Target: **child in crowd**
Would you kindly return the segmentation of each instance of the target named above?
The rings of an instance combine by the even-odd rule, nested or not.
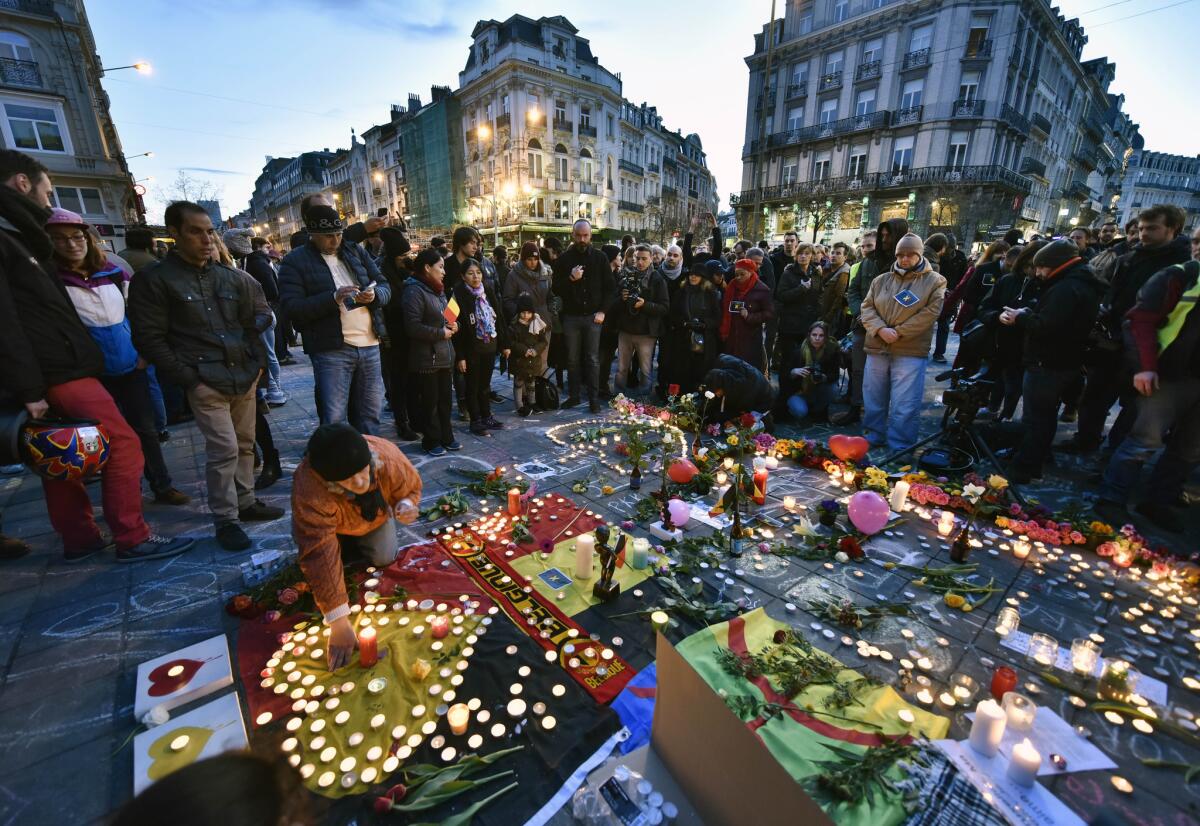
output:
[[[518,296],[516,305],[517,313],[510,326],[509,333],[509,344],[511,351],[509,364],[514,380],[514,399],[518,415],[524,417],[538,410],[535,392],[535,380],[541,373],[540,368],[542,355],[549,345],[548,336],[549,327],[534,310],[531,296],[525,292]]]

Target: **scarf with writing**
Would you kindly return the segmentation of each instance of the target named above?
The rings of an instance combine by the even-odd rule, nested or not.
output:
[[[745,295],[749,293],[758,282],[758,276],[752,272],[743,287],[740,279],[734,278],[726,286],[722,302],[722,315],[720,325],[720,336],[723,341],[729,337],[732,326],[732,316],[729,310],[730,302],[736,300],[743,300]]]
[[[466,286],[475,298],[475,310],[474,314],[476,337],[485,343],[493,341],[496,336],[496,313],[487,300],[485,289],[482,284],[477,287]]]

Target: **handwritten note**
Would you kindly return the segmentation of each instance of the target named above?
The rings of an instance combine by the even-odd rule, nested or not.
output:
[[[1084,822],[1055,796],[1038,783],[1027,789],[1008,780],[1005,774],[1008,762],[1007,758],[999,755],[989,758],[977,753],[965,741],[941,740],[933,743],[940,748],[962,773],[1008,821],[1016,826],[1042,826],[1049,823],[1058,826],[1083,826]]]

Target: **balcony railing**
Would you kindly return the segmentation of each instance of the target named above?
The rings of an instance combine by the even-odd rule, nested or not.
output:
[[[923,112],[923,105],[917,105],[896,110],[892,115],[892,126],[899,126],[918,123],[922,120]]]
[[[786,92],[785,96],[787,100],[799,99],[807,96],[807,81],[800,81],[802,82],[788,84],[786,88]]]
[[[840,70],[824,74],[820,77],[819,86],[820,91],[826,91],[839,88],[842,84],[843,71]]]
[[[931,48],[927,47],[922,49],[906,53],[903,58],[902,63],[902,71],[914,70],[928,66],[930,62]]]
[[[619,169],[624,170],[638,176],[644,176],[644,171],[643,167],[631,161],[624,159],[620,159],[618,162]]]
[[[1023,134],[1028,134],[1030,130],[1030,125],[1029,120],[1018,112],[1015,108],[1008,104],[1003,104],[1001,108],[1001,119],[1014,129]]]
[[[1078,200],[1087,200],[1091,199],[1093,194],[1090,188],[1083,181],[1075,180],[1065,188],[1065,197],[1069,199]]]
[[[598,189],[597,184],[593,183],[581,182],[579,186],[579,190],[580,194],[592,195],[596,195]]]
[[[739,202],[792,202],[816,196],[859,195],[872,191],[907,188],[925,185],[973,186],[986,185],[998,186],[1020,194],[1027,194],[1032,190],[1033,182],[1005,167],[998,165],[951,167],[942,166],[900,170],[893,172],[881,172],[772,186],[740,193]]]
[[[1022,174],[1032,175],[1044,179],[1046,171],[1046,164],[1034,158],[1026,156],[1021,161],[1019,171]]]
[[[1089,115],[1084,120],[1082,124],[1085,130],[1089,133],[1098,141],[1103,141],[1105,132],[1105,126],[1101,119],[1094,115]]]
[[[656,196],[647,196],[646,201],[647,206],[656,206],[660,204],[660,196],[654,195]]]
[[[983,117],[985,106],[985,101],[978,99],[959,99],[953,102],[951,113],[951,117],[956,119],[973,118],[979,118]]]
[[[699,194],[698,190],[688,188],[688,196],[692,198],[699,198]]]
[[[496,116],[495,123],[496,128],[506,128],[510,126],[511,121],[511,117],[510,113],[502,113]]]
[[[618,209],[623,212],[643,213],[645,208],[641,205],[630,201],[618,200]]]
[[[580,124],[578,128],[578,132],[580,136],[586,136],[594,138],[597,136],[597,130],[595,126]]]
[[[678,195],[678,191],[675,187],[664,185],[662,188],[662,192],[664,197],[676,198]]]
[[[469,197],[477,197],[481,196],[482,192],[481,184],[474,184],[469,186],[468,190],[469,194]]]
[[[963,59],[967,60],[991,59],[993,48],[993,42],[990,38],[972,42],[968,42],[964,50]]]
[[[660,173],[660,169],[658,163],[649,163],[647,167],[649,172],[657,174]]]
[[[54,5],[52,0],[0,0],[0,9],[5,9],[51,17],[55,15]]]
[[[552,181],[552,188],[554,191],[565,192],[569,192],[573,191],[572,183],[569,181],[556,178]]]
[[[1096,153],[1094,145],[1089,152],[1089,150],[1086,144],[1079,147],[1073,154],[1072,159],[1077,166],[1090,172],[1096,169]]]
[[[860,64],[856,67],[855,76],[855,81],[858,82],[878,79],[881,75],[881,60],[876,60]]]
[[[1052,128],[1050,121],[1043,115],[1036,113],[1030,117],[1031,127],[1040,131],[1046,136],[1050,135]]]
[[[42,81],[37,61],[30,61],[5,58],[0,58],[0,82],[12,86],[17,86],[33,88],[42,88]],[[2,0],[0,0],[0,8],[4,7]]]
[[[573,122],[568,120],[562,120],[555,118],[553,121],[553,129],[556,131],[560,131],[569,133],[573,132]]]

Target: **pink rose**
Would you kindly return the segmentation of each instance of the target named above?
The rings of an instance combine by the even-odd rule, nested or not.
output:
[[[290,587],[286,587],[279,592],[277,596],[278,600],[282,605],[289,606],[293,604],[298,600],[299,596],[298,592],[294,589]]]

